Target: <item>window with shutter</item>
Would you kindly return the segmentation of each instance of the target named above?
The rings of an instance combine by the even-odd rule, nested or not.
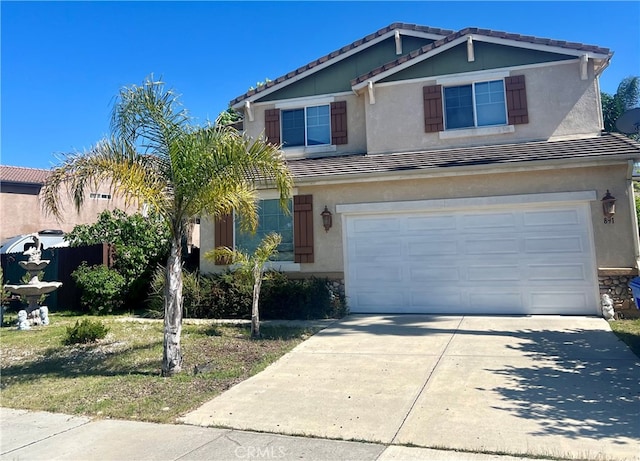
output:
[[[312,195],[299,195],[294,197],[294,255],[296,263],[314,263],[313,218]]]
[[[329,104],[286,109],[271,109],[265,111],[265,134],[268,141],[274,144],[282,144],[283,148],[292,147],[312,147],[348,144],[347,115],[347,101],[337,101]]]
[[[526,92],[525,79],[524,75],[505,77],[505,87],[507,103],[508,123],[512,125],[519,124],[525,124],[529,122],[528,117],[528,110]]]

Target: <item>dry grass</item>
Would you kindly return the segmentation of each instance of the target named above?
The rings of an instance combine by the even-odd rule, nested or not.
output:
[[[184,372],[171,378],[162,378],[160,374],[162,351],[163,328],[161,322],[124,322],[112,317],[93,317],[104,322],[110,329],[108,336],[95,344],[65,346],[63,342],[67,327],[74,324],[78,317],[57,317],[53,315],[51,325],[18,332],[15,328],[3,328],[0,335],[1,405],[6,407],[67,413],[68,414],[160,422],[172,422],[179,416],[197,407],[230,387],[263,369],[316,331],[309,329],[262,326],[263,340],[250,340],[248,327],[227,325],[183,325],[182,348],[184,358]],[[205,373],[193,374],[195,365],[207,365]]]

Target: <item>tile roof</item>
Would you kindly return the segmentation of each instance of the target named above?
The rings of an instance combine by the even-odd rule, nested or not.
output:
[[[297,69],[264,84],[237,97],[230,102],[231,107],[236,104],[267,89],[280,84],[329,60],[333,59],[367,43],[379,37],[397,29],[413,31],[430,34],[445,36],[452,34],[454,30],[435,28],[413,24],[403,23],[396,22],[349,44],[309,63]]]
[[[338,57],[379,37],[397,29],[431,34],[443,37],[433,43],[412,52],[352,80],[352,86],[362,82],[384,71],[418,57],[432,50],[452,41],[469,34],[473,34],[531,44],[563,48],[574,51],[587,52],[612,56],[612,52],[606,48],[574,42],[563,41],[478,28],[470,27],[457,31],[430,27],[413,24],[396,22],[311,62],[245,93],[233,99],[230,103],[231,107],[274,86],[281,84],[330,60]]]
[[[613,53],[609,49],[575,42],[569,42],[510,33],[486,29],[474,28],[469,27],[450,34],[443,38],[400,57],[352,80],[350,85],[354,86],[372,78],[376,75],[410,61],[415,59],[429,52],[467,35],[478,35],[488,37],[508,40],[530,44],[561,48],[576,51],[606,55],[611,57]]]
[[[0,165],[0,182],[8,182],[32,184],[43,184],[44,182],[50,174],[50,170],[23,167],[19,167]]]
[[[623,158],[640,160],[640,144],[618,133],[607,133],[597,137],[567,140],[527,142],[523,143],[447,149],[403,153],[370,155],[361,154],[294,160],[287,162],[296,180],[316,180],[326,178],[347,177],[353,175],[396,173],[412,171],[427,171],[449,168],[477,166],[497,166],[514,165],[539,161],[582,161]]]

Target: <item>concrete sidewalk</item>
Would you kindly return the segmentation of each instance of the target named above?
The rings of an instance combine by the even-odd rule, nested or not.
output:
[[[612,333],[607,322],[599,318],[548,316],[520,317],[405,316],[352,316],[319,332],[261,373],[237,385],[180,420],[187,424],[371,442],[386,445],[415,445],[421,447],[530,456],[588,459],[640,459],[640,365],[637,357]]]
[[[33,412],[0,408],[0,460],[66,460],[70,461],[137,460],[237,460],[274,459],[286,461],[291,460],[343,460],[366,461],[419,460],[452,461],[456,460],[481,461],[499,460],[506,461],[518,461],[516,457],[478,454],[364,443],[298,437],[181,425],[157,424],[115,420],[92,420],[88,418],[41,412]]]

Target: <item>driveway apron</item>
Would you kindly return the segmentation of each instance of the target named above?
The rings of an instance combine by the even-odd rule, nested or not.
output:
[[[555,457],[640,459],[640,362],[610,330],[608,323],[600,318],[548,316],[520,317],[380,315],[374,316],[351,316],[324,329],[259,374],[239,384],[181,419],[183,423],[278,433],[461,450]]]

